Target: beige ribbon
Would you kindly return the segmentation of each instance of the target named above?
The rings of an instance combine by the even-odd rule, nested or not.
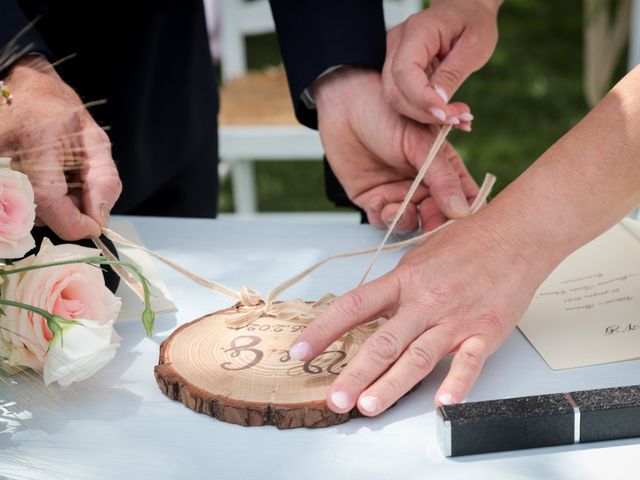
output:
[[[396,251],[421,242],[432,235],[455,222],[453,218],[433,230],[402,241],[386,244],[398,221],[418,187],[450,130],[450,125],[441,129],[426,159],[395,216],[380,245],[376,248],[344,253],[330,256],[316,263],[272,289],[263,302],[258,292],[245,286],[236,291],[216,282],[205,279],[141,245],[135,243],[107,228],[102,228],[102,233],[113,242],[120,245],[141,250],[193,281],[218,293],[237,300],[236,311],[232,313],[228,323],[232,326],[241,327],[263,317],[269,317],[284,321],[307,323],[315,318],[328,307],[336,297],[332,294],[327,294],[316,302],[311,303],[296,299],[284,301],[275,301],[283,292],[322,266],[334,260],[370,254],[375,254],[359,284],[364,282],[380,253]],[[470,214],[474,214],[485,204],[495,182],[495,176],[487,174],[478,194],[470,208]],[[138,280],[124,269],[115,269],[125,282],[139,297],[143,298],[141,285]],[[113,256],[102,242],[96,239],[94,241],[103,254],[109,258]],[[362,327],[375,328],[377,321]]]

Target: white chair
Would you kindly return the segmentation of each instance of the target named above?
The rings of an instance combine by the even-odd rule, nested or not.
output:
[[[252,84],[247,71],[245,37],[273,32],[275,28],[268,0],[222,0],[220,16],[221,26],[221,65],[223,85],[221,95],[222,107],[219,130],[219,147],[222,171],[225,167],[231,169],[233,194],[236,213],[251,214],[256,212],[257,207],[254,160],[264,160],[322,159],[323,151],[318,133],[296,123],[286,88],[286,83],[277,86],[278,76],[285,78],[281,72],[258,73]],[[242,120],[243,111],[231,116],[225,111],[234,88],[241,93],[243,78],[252,91],[266,83],[274,90],[266,95],[277,104],[267,116],[246,115],[247,121]],[[384,0],[385,20],[388,28],[399,23],[422,7],[422,0]],[[286,113],[274,112],[282,108],[288,108]],[[287,102],[287,107],[282,107],[283,100]],[[244,96],[240,93],[236,97]]]

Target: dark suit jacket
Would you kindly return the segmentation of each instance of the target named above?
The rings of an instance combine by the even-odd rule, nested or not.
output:
[[[301,99],[302,92],[320,75],[329,68],[338,65],[354,65],[381,70],[384,62],[386,49],[386,34],[382,4],[382,0],[270,0],[278,34],[281,51],[286,69],[293,102],[298,120],[303,124],[311,128],[317,128],[317,120],[316,111],[307,107]],[[326,194],[331,201],[338,206],[346,206],[357,208],[349,199],[326,160],[324,164]],[[366,215],[360,210],[362,221],[366,223]]]
[[[31,19],[42,13],[36,27],[19,40],[22,45],[32,42],[32,50],[42,52],[54,60],[76,52],[77,57],[60,65],[59,73],[85,100],[108,99],[107,105],[90,110],[100,124],[110,126],[109,135],[113,143],[113,155],[124,183],[124,191],[115,209],[117,213],[159,214],[149,204],[171,209],[170,199],[179,200],[179,192],[166,193],[170,184],[185,183],[190,192],[204,191],[189,208],[194,216],[214,215],[217,190],[217,153],[216,118],[218,107],[214,71],[209,53],[202,0],[111,0],[107,2],[80,0],[0,0],[0,46],[4,44]],[[385,34],[381,0],[270,0],[297,116],[302,123],[313,128],[317,125],[315,110],[306,108],[300,100],[301,93],[314,79],[329,67],[342,64],[352,64],[381,69],[385,52]]]
[[[330,67],[340,65],[356,65],[381,70],[385,59],[386,36],[382,4],[382,0],[270,0],[272,10],[276,25],[282,55],[298,120],[303,124],[313,128],[317,128],[317,120],[315,110],[307,108],[301,100],[302,91],[306,88],[321,74]]]

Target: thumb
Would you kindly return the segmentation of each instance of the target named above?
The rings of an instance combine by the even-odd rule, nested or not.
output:
[[[84,163],[81,175],[83,181],[82,196],[82,202],[83,212],[91,218],[102,227],[107,227],[109,223],[109,215],[122,190],[122,183],[119,177],[117,169],[112,158],[109,139],[105,132],[91,122],[90,126],[84,130],[82,138],[84,154]]]
[[[454,47],[436,67],[430,77],[430,83],[439,95],[448,102],[466,79],[476,70],[477,59],[477,55],[474,48],[470,48],[461,39]]]

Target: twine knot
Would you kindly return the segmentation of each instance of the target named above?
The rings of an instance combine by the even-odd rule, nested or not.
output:
[[[246,286],[242,286],[239,291],[240,303],[244,306],[256,306],[260,304],[261,300],[259,292],[256,291]]]

